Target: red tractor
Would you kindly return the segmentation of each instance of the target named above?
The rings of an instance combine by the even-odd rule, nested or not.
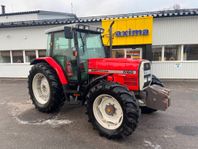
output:
[[[121,58],[108,58],[101,39],[102,28],[95,27],[81,24],[74,24],[55,28],[48,31],[48,44],[47,57],[39,58],[35,60],[30,64],[33,65],[28,78],[29,93],[34,105],[39,111],[47,113],[58,111],[65,101],[65,100],[70,101],[81,101],[86,107],[89,120],[102,136],[109,138],[116,138],[128,136],[136,129],[141,112],[151,113],[157,110],[166,110],[169,105],[169,92],[158,79],[151,74],[151,64],[149,61],[141,59],[137,60]]]

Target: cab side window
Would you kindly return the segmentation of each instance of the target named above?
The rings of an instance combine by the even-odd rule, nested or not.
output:
[[[73,58],[72,50],[73,52],[74,44],[73,39],[66,39],[64,35],[64,32],[56,32],[58,33],[54,33],[54,40],[53,55],[56,56],[65,56],[69,59],[71,60],[76,58],[74,56]]]

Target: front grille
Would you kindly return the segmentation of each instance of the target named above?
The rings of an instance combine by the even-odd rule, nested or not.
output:
[[[150,85],[150,84],[152,80],[151,68],[151,64],[149,63],[144,63],[144,88]]]

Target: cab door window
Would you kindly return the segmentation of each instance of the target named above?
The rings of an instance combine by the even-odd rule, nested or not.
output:
[[[69,39],[65,38],[64,33],[65,32],[56,32],[58,33],[54,33],[54,37],[53,52],[53,56],[58,63],[61,64],[62,67],[66,72],[68,76],[69,81],[76,81],[78,80],[77,75],[77,58],[73,55],[74,45],[74,39]]]
[[[53,55],[56,56],[65,56],[69,59],[75,59],[75,58],[72,53],[74,46],[74,44],[73,39],[66,39],[64,36],[64,32],[56,32],[58,33],[54,33],[54,40]]]

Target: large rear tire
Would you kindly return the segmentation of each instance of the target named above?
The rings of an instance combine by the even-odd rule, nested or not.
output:
[[[141,107],[141,112],[144,114],[149,114],[159,111],[155,109],[154,109],[144,106]],[[154,75],[153,74],[152,79],[151,85],[157,85],[161,87],[164,87],[164,84]]]
[[[139,105],[138,104],[133,93],[132,93],[124,87],[119,85],[119,84],[114,83],[105,81],[98,84],[91,89],[87,95],[87,112],[89,120],[92,124],[94,128],[98,130],[100,135],[112,139],[124,137],[131,135],[133,131],[135,131],[136,128],[138,124],[138,121],[140,113]]]
[[[57,76],[56,72],[47,64],[45,63],[40,63],[33,66],[29,73],[28,80],[28,86],[30,97],[32,101],[36,108],[37,109],[41,112],[48,113],[57,112],[64,103],[64,96],[62,88]]]

